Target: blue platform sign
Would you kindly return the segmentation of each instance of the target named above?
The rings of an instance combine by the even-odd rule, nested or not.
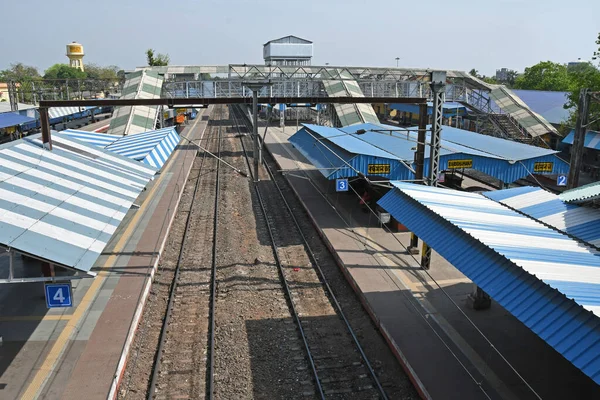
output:
[[[336,179],[336,191],[339,192],[348,191],[348,179]]]
[[[557,186],[567,186],[567,176],[565,175],[558,175],[557,180]]]
[[[47,307],[49,308],[68,307],[72,307],[72,292],[70,283],[51,283],[45,285],[45,292]]]

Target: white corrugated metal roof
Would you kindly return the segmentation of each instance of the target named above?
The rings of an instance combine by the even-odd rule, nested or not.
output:
[[[53,137],[53,151],[42,149],[40,136],[14,141],[0,147],[0,244],[38,257],[53,263],[87,272],[91,269],[134,201],[155,173],[155,169],[126,158],[106,152],[88,144],[56,133]]]
[[[561,231],[597,247],[600,247],[600,210],[565,203],[556,195],[538,187],[525,186],[516,188],[482,193],[487,197],[519,211]]]

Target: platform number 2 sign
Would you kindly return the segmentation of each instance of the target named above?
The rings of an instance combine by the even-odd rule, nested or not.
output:
[[[46,284],[45,289],[46,301],[48,308],[67,307],[72,307],[72,298],[71,283],[62,283],[60,284]]]
[[[567,176],[565,175],[558,175],[557,180],[557,186],[566,186],[567,184]]]
[[[336,190],[337,192],[348,191],[348,179],[337,179],[336,182]]]

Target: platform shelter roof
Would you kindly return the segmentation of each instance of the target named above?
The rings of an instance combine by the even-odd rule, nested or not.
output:
[[[394,188],[379,200],[378,204],[430,246],[507,310],[594,381],[600,384],[600,257],[596,250],[480,194],[392,181]]]

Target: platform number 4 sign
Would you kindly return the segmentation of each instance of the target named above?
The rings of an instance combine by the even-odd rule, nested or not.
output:
[[[71,283],[61,283],[59,284],[45,284],[45,293],[47,306],[48,308],[67,307],[72,307],[72,298]]]
[[[566,186],[567,184],[567,176],[565,175],[558,175],[557,180],[557,186]]]
[[[336,182],[336,191],[339,192],[348,191],[348,179],[337,179]]]

